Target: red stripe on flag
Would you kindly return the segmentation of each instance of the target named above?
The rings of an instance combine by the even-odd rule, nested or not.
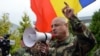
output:
[[[51,22],[54,17],[56,17],[56,14],[50,2],[50,0],[31,0],[31,8],[35,13],[37,17],[36,26],[37,29],[42,32],[47,32],[51,31]]]

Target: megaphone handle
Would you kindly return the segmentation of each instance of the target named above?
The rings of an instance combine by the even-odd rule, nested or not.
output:
[[[45,41],[46,43],[47,37],[46,32],[45,34],[44,32],[46,39],[45,37]]]
[[[45,44],[46,44],[47,37],[46,33],[44,33],[46,38],[45,39],[44,41],[40,41]]]

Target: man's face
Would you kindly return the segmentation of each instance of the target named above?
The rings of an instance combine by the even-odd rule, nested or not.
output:
[[[52,26],[51,24],[52,30],[52,34],[56,35],[58,39],[60,39],[64,37],[66,37],[66,35],[68,32],[67,33],[68,30],[67,23],[66,23],[61,20],[57,19],[57,20],[52,21]]]

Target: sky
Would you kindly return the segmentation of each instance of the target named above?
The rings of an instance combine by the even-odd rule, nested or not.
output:
[[[9,20],[13,23],[17,25],[19,25],[19,22],[23,20],[21,19],[24,14],[24,12],[26,12],[30,18],[31,22],[32,25],[34,21],[35,23],[36,19],[36,16],[32,10],[31,11],[30,4],[30,0],[0,0],[0,20],[4,12],[5,13],[9,13]],[[89,16],[93,15],[93,14],[96,10],[97,12],[99,8],[100,10],[100,0],[96,0],[96,1],[86,7],[79,12],[77,16],[80,17]]]

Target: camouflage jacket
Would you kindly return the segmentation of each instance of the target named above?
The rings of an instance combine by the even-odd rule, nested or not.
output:
[[[64,41],[60,42],[57,42],[56,40],[56,42],[52,47],[50,50],[49,54],[51,55],[49,56],[87,56],[87,54],[94,46],[96,42],[94,37],[92,33],[88,30],[84,24],[79,20],[78,19],[77,17],[72,17],[75,19],[71,19],[70,22],[70,23],[72,27],[73,32],[75,33],[76,37],[72,42],[71,38],[72,37],[70,37]]]
[[[28,52],[26,47],[23,47],[19,49],[18,48],[17,52],[14,53],[13,56],[33,56]]]

